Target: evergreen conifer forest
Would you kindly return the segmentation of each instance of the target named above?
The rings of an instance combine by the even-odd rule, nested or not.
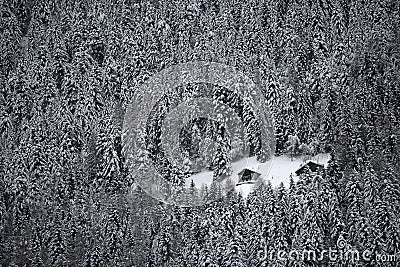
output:
[[[282,266],[400,266],[400,2],[396,0],[164,0],[0,0],[0,266],[128,266],[149,267],[212,266],[231,267]],[[305,157],[325,153],[330,157],[327,167],[312,171],[308,169],[298,177],[287,177],[289,185],[273,186],[267,178],[246,196],[233,190],[223,196],[219,187],[197,188],[192,181],[193,199],[199,194],[213,195],[216,200],[203,205],[184,207],[164,203],[147,194],[135,181],[135,169],[129,168],[123,140],[124,118],[128,107],[137,94],[136,88],[164,69],[174,65],[193,61],[216,62],[236,68],[257,82],[274,122],[275,156]],[[205,166],[217,176],[230,174],[228,150],[242,146],[241,140],[229,139],[221,123],[207,124],[203,118],[198,118],[178,132],[182,143],[175,153],[185,153],[191,158],[198,157],[203,138],[217,144],[215,158]],[[162,121],[177,102],[203,85],[194,83],[180,88],[180,96],[160,100],[147,121],[147,145],[142,156],[149,155],[160,172],[178,185],[192,173],[178,170],[159,155]],[[222,87],[216,87],[214,97],[230,103],[248,125],[252,154],[262,153],[257,139],[262,133],[251,112],[235,95],[226,93]],[[359,252],[358,260],[340,255],[342,250]],[[304,251],[321,257],[301,258]],[[336,258],[327,257],[329,250],[337,250]],[[200,168],[209,157],[197,161]]]

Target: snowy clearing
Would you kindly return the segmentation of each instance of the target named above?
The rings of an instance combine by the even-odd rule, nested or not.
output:
[[[273,187],[278,187],[282,182],[286,188],[289,186],[290,175],[293,174],[295,183],[299,178],[294,173],[295,171],[309,160],[322,164],[326,167],[330,158],[330,154],[319,154],[313,157],[300,156],[291,158],[287,155],[283,155],[276,157],[271,161],[264,163],[259,163],[256,159],[256,157],[245,158],[232,163],[232,174],[230,177],[232,181],[236,184],[238,180],[238,173],[245,168],[261,173],[262,179],[270,181]],[[203,184],[209,185],[212,183],[213,171],[203,171],[194,175],[186,180],[186,186],[190,185],[192,179],[198,189]],[[246,196],[250,193],[254,185],[252,184],[244,184],[242,185],[236,186],[236,190]]]

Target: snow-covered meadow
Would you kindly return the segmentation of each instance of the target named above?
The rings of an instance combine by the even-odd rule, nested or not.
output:
[[[232,163],[232,174],[229,178],[236,184],[238,180],[238,173],[245,168],[255,171],[261,174],[261,180],[270,181],[273,187],[277,187],[282,183],[287,187],[288,187],[291,174],[295,182],[299,178],[293,173],[309,160],[322,164],[326,167],[330,158],[329,154],[321,153],[312,157],[308,156],[289,157],[288,155],[283,155],[275,157],[270,161],[263,163],[258,162],[255,157],[244,158],[238,161]],[[209,185],[212,183],[213,175],[213,171],[203,171],[191,176],[191,177],[186,180],[186,185],[189,186],[192,180],[198,188],[203,184]],[[254,186],[253,184],[244,184],[236,186],[236,190],[246,196],[251,191]]]

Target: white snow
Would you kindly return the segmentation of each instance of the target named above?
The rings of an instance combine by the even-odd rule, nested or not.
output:
[[[255,157],[251,157],[249,158],[244,158],[231,164],[232,170],[232,174],[230,177],[232,181],[236,184],[238,180],[238,178],[237,174],[242,170],[245,168],[260,172],[261,171],[258,171],[259,167],[259,161],[258,163]],[[202,172],[192,175],[190,178],[186,179],[186,186],[189,186],[192,179],[197,187],[200,188],[202,184],[210,185],[212,183],[213,177],[213,172],[211,171],[202,171]]]
[[[326,167],[330,158],[330,154],[319,154],[313,157],[300,156],[291,158],[287,155],[283,155],[273,158],[273,160],[265,163],[261,163],[256,160],[256,157],[245,158],[232,163],[232,174],[230,177],[232,181],[236,184],[238,180],[238,173],[245,168],[261,173],[261,178],[270,181],[273,187],[276,187],[283,183],[285,187],[289,187],[290,176],[292,173],[295,182],[299,179],[294,173],[297,169],[310,160],[324,165]],[[203,171],[194,175],[186,180],[186,185],[189,186],[192,179],[198,189],[204,184],[210,185],[212,183],[213,175],[212,171]],[[236,186],[236,190],[246,196],[250,193],[254,186],[253,184],[244,184],[242,185]]]
[[[213,177],[213,172],[211,171],[204,171],[200,172],[191,176],[190,178],[186,179],[186,186],[189,186],[191,182],[192,179],[197,187],[200,188],[202,184],[205,184],[210,185],[212,181]]]
[[[270,180],[271,184],[276,187],[280,185],[281,181],[287,188],[289,185],[290,175],[293,174],[294,181],[297,181],[298,179],[294,172],[303,165],[310,160],[324,165],[326,167],[328,162],[330,158],[330,154],[319,154],[313,157],[307,157],[303,156],[290,158],[290,157],[286,155],[282,155],[274,158],[272,166],[270,171],[267,176],[266,180]]]

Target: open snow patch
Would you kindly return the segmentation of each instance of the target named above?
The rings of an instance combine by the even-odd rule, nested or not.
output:
[[[273,187],[278,187],[282,182],[287,189],[289,185],[291,174],[295,182],[299,179],[295,174],[295,171],[302,166],[309,160],[322,164],[326,167],[330,158],[330,154],[323,153],[312,157],[307,156],[291,157],[284,155],[274,157],[272,161],[261,163],[257,161],[256,157],[244,158],[231,164],[232,168],[232,174],[230,177],[231,181],[236,184],[238,181],[238,173],[246,168],[257,172],[261,174],[261,179],[270,181]],[[186,180],[186,186],[189,187],[192,179],[198,189],[203,185],[211,185],[213,178],[213,172],[206,170],[193,175]],[[244,184],[236,186],[236,190],[246,197],[250,193],[254,186],[253,184]]]

